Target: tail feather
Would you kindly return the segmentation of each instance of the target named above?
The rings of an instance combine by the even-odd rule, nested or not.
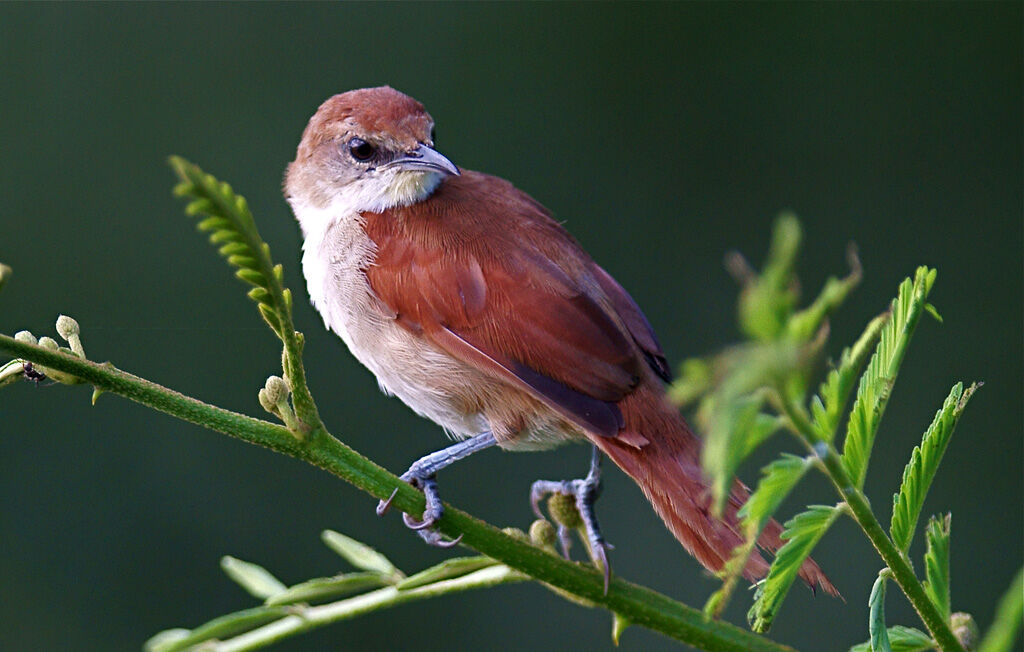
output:
[[[643,445],[636,445],[636,435],[622,438],[595,437],[593,441],[608,457],[637,483],[667,527],[690,553],[709,570],[718,572],[744,539],[736,513],[749,497],[750,490],[737,479],[721,519],[711,514],[711,492],[700,465],[700,440],[694,436],[679,413],[653,392],[639,391],[622,402],[626,430],[642,434]],[[808,557],[798,574],[813,589],[820,586],[826,593],[837,597],[839,593],[814,561]],[[784,543],[781,538],[783,527],[772,519],[765,527],[757,543],[767,552],[776,552]],[[767,575],[770,563],[756,549],[751,553],[742,575],[751,582]]]

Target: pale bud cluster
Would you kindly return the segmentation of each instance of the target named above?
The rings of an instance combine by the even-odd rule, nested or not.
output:
[[[287,380],[272,374],[267,380],[264,387],[259,390],[258,397],[260,404],[267,412],[277,416],[296,437],[301,439],[305,430],[301,426],[300,422],[296,416],[290,401],[291,395],[291,389]]]

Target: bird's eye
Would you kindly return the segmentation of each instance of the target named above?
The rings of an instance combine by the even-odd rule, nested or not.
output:
[[[348,141],[349,151],[352,157],[358,161],[367,161],[374,155],[375,149],[373,145],[357,137],[355,137]]]
[[[432,127],[430,135],[431,144],[436,143],[436,128]]]

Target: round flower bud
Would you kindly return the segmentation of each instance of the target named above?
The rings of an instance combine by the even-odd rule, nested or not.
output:
[[[15,340],[23,343],[27,343],[35,345],[38,344],[36,337],[30,332],[26,330],[18,331],[14,336]]]
[[[287,384],[281,377],[271,375],[266,381],[265,388],[267,395],[267,399],[275,406],[279,403],[287,398],[289,391]]]
[[[570,529],[575,529],[581,527],[583,523],[576,506],[576,502],[574,496],[569,496],[559,493],[553,493],[548,500],[548,510],[555,522]]]
[[[76,320],[66,315],[60,315],[57,320],[56,325],[56,329],[58,333],[63,339],[68,340],[73,336],[76,336],[80,334],[80,326]]]
[[[557,540],[557,533],[555,528],[549,521],[542,519],[537,519],[531,525],[529,531],[530,539],[536,546],[547,548],[553,548]]]

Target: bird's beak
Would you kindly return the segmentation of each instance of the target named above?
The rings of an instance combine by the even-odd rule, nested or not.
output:
[[[425,145],[420,145],[415,149],[384,165],[381,169],[396,167],[406,170],[437,172],[447,175],[459,176],[460,172],[457,166],[444,156],[435,150]]]

